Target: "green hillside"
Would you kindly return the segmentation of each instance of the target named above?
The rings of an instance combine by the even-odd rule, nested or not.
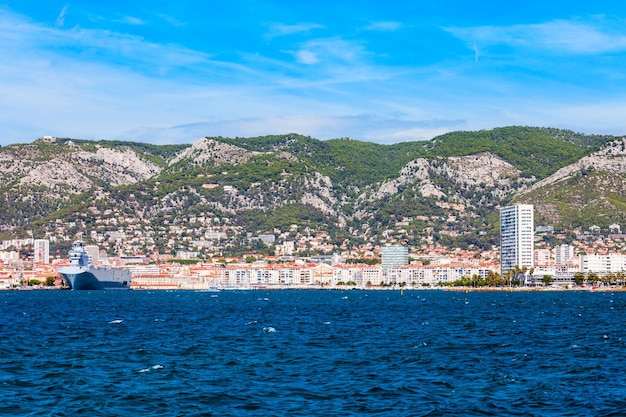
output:
[[[539,179],[545,178],[561,168],[574,162],[597,149],[614,137],[601,135],[586,135],[567,130],[531,127],[512,126],[474,132],[468,131],[451,132],[434,138],[429,141],[409,142],[387,145],[342,138],[323,141],[295,134],[245,138],[212,138],[253,151],[267,152],[281,150],[290,152],[318,169],[335,181],[348,181],[356,185],[377,182],[395,176],[404,165],[413,159],[472,155],[489,151],[520,169],[524,176],[533,176]]]
[[[613,138],[609,136],[591,135],[585,135],[566,130],[547,128],[525,127],[514,126],[474,132],[452,132],[435,138],[427,143],[424,148],[425,156],[462,156],[485,152],[493,153],[517,167],[526,176],[534,176],[540,179],[545,178],[559,169],[576,161],[599,147]]]
[[[123,141],[92,141],[76,139],[37,140],[29,144],[8,146],[0,149],[0,229],[16,234],[28,230],[43,234],[59,225],[74,225],[65,232],[67,236],[89,230],[104,234],[128,227],[140,236],[151,236],[160,244],[171,241],[170,233],[184,228],[184,239],[176,244],[186,245],[191,239],[201,239],[200,228],[184,226],[192,218],[210,219],[210,227],[229,229],[229,239],[240,239],[248,233],[271,233],[297,228],[311,234],[326,232],[330,242],[374,242],[386,234],[412,246],[428,241],[449,246],[491,248],[496,242],[497,207],[515,202],[536,204],[537,224],[553,225],[557,228],[587,227],[593,223],[603,227],[626,219],[626,178],[605,173],[597,167],[563,183],[546,187],[529,194],[519,194],[531,185],[600,148],[613,138],[548,128],[506,127],[476,132],[453,132],[425,141],[386,145],[343,138],[324,141],[296,134],[241,138],[212,137],[207,149],[200,144],[183,158],[170,162],[192,145],[156,145]],[[446,159],[483,153],[491,154],[517,167],[523,175],[487,155],[464,162],[488,160],[509,170],[494,180],[484,167],[462,170]],[[143,161],[152,162],[147,178],[132,170]],[[81,150],[80,171],[73,170],[77,158],[67,157]],[[126,178],[125,185],[111,186],[115,178]],[[115,149],[119,152],[97,152],[100,147]],[[24,178],[38,168],[38,178]],[[401,174],[401,170],[411,162],[417,161]],[[482,170],[478,181],[471,176]],[[65,164],[65,170],[50,169]],[[76,188],[87,181],[88,187]]]

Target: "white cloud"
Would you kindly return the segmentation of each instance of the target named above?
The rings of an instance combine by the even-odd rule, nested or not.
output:
[[[156,72],[184,66],[205,64],[210,58],[206,54],[176,45],[160,44],[147,41],[140,37],[97,29],[85,29],[77,27],[67,30],[62,28],[50,27],[35,24],[19,16],[0,12],[0,29],[5,34],[0,40],[0,50],[3,56],[11,57],[10,61],[21,61],[28,68],[27,60],[35,58],[39,60],[46,59],[56,60],[73,55],[85,62],[100,59],[104,60],[108,57],[115,57],[114,61],[122,62],[124,66],[140,65],[146,68],[152,68]]]
[[[272,38],[276,37],[296,34],[301,33],[307,33],[315,29],[322,29],[325,27],[321,24],[309,23],[303,23],[291,25],[276,23],[270,26],[270,30],[266,35],[267,38]]]
[[[166,14],[158,14],[158,17],[164,21],[176,27],[181,27],[186,26],[186,23]]]
[[[310,65],[316,64],[320,61],[319,60],[316,54],[310,51],[305,50],[301,50],[301,51],[296,52],[296,58],[299,63]]]
[[[132,25],[145,25],[146,23],[145,21],[139,18],[134,17],[130,16],[124,16],[119,19],[114,20],[114,22],[118,23],[122,23]]]
[[[586,106],[591,90],[581,84],[574,93],[574,81],[564,88],[562,79],[548,80],[521,71],[519,78],[508,78],[506,72],[483,72],[489,65],[434,63],[424,66],[385,66],[375,53],[366,48],[366,39],[354,40],[337,37],[309,39],[275,39],[276,50],[286,55],[233,51],[234,61],[220,61],[214,56],[176,44],[161,44],[123,33],[78,27],[68,30],[54,24],[42,25],[0,7],[0,56],[6,57],[0,64],[0,143],[29,140],[44,135],[90,138],[114,138],[162,143],[181,142],[186,144],[204,135],[245,136],[295,132],[323,139],[345,137],[388,143],[409,140],[423,140],[453,130],[473,130],[512,124],[566,127],[581,130],[574,123],[602,132],[606,129],[623,130],[625,109],[620,105],[619,88],[604,104],[596,93],[597,104]],[[465,41],[475,60],[488,56],[495,46],[508,45],[517,48],[591,50],[603,40],[613,49],[619,44],[620,32],[572,23],[568,25],[521,25],[505,28],[490,27],[450,29],[451,33]],[[565,45],[556,32],[566,30],[571,37],[577,27],[580,34],[599,33],[605,37],[578,39],[578,46]],[[322,27],[315,24],[276,26],[275,36],[303,33]],[[615,77],[624,76],[615,65]]]
[[[65,5],[58,16],[56,22],[56,26],[61,27],[63,27],[65,22],[65,17],[69,6],[67,5]]]
[[[22,18],[0,14],[0,29],[6,28],[11,37],[0,38],[0,54],[12,57],[0,65],[0,86],[4,99],[0,106],[1,141],[23,141],[46,135],[85,138],[114,138],[164,143],[176,141],[186,143],[205,135],[244,136],[296,132],[323,139],[346,136],[367,140],[398,140],[405,137],[399,132],[421,127],[399,119],[349,115],[366,111],[371,88],[361,89],[358,83],[384,79],[387,71],[367,64],[368,53],[360,43],[336,38],[312,40],[304,43],[297,57],[303,63],[322,65],[311,70],[283,62],[285,69],[259,58],[253,69],[238,63],[214,61],[204,54],[178,46],[155,44],[133,36],[106,31],[77,28],[64,30],[37,25]],[[139,71],[136,67],[153,66],[167,71],[180,65],[196,68],[197,73],[190,77],[161,77]],[[111,54],[114,63],[99,58],[104,54]],[[344,89],[347,84],[355,86],[353,91]],[[381,114],[389,109],[382,107],[376,110]],[[433,126],[422,126],[425,131]]]
[[[478,62],[479,60],[480,55],[480,51],[477,46],[476,41],[473,45],[474,56],[475,62]]]
[[[396,31],[400,29],[404,25],[400,22],[390,21],[379,21],[377,22],[373,22],[365,29],[373,31]]]
[[[427,140],[439,135],[465,126],[464,120],[423,120],[413,121],[402,118],[366,114],[337,116],[322,114],[295,114],[282,116],[272,115],[259,117],[214,119],[160,128],[139,128],[124,132],[121,136],[140,141],[158,143],[188,143],[195,138],[205,136],[248,137],[275,134],[298,133],[320,139],[331,139],[345,137],[381,143],[395,143],[403,141]]]
[[[453,27],[444,29],[467,43],[470,47],[476,43],[487,46],[506,45],[513,47],[539,51],[547,51],[560,54],[565,53],[586,55],[622,51],[626,51],[626,32],[618,25],[618,31],[612,31],[606,26],[570,21],[559,20],[544,23],[506,26]]]
[[[355,63],[363,58],[367,54],[365,48],[359,43],[352,41],[348,41],[337,38],[329,38],[325,39],[317,39],[308,41],[303,44],[301,51],[307,51],[317,56],[319,62],[321,60],[331,63]]]

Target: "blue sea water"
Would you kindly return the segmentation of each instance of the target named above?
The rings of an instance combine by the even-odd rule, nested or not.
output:
[[[0,291],[0,415],[5,416],[357,416],[366,415],[389,416],[603,416],[626,415],[626,293],[536,292],[354,291],[288,291],[157,292],[143,291]]]

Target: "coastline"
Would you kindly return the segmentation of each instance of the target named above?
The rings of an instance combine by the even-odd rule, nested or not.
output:
[[[367,287],[337,286],[333,287],[327,286],[290,286],[280,286],[238,287],[221,288],[216,291],[206,288],[195,286],[184,287],[166,286],[152,286],[132,287],[127,290],[136,291],[210,291],[214,292],[225,291],[250,291],[265,290],[269,291],[280,290],[297,290],[314,291],[319,290],[342,291],[397,291],[401,292],[410,291],[441,291],[462,292],[466,293],[473,292],[566,292],[570,291],[589,292],[626,292],[626,286],[615,286],[611,287],[599,286],[576,286],[567,288],[561,287],[444,287],[406,287],[402,288],[394,287]],[[50,291],[58,290],[65,291],[70,290],[66,287],[50,286],[25,286],[21,287],[10,287],[0,288],[0,291],[33,291],[37,290]],[[99,291],[112,291],[104,289]]]

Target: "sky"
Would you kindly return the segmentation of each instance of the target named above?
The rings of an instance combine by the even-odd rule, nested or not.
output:
[[[0,0],[0,145],[29,142],[43,136],[129,140],[158,144],[191,143],[204,136],[244,137],[293,133],[324,139],[348,137],[381,144],[426,140],[450,131],[470,131],[513,125],[555,127],[593,134],[626,135],[626,3],[622,0],[593,2],[573,0],[538,1],[394,0],[318,0],[314,1],[272,0],[112,0],[106,1]]]

